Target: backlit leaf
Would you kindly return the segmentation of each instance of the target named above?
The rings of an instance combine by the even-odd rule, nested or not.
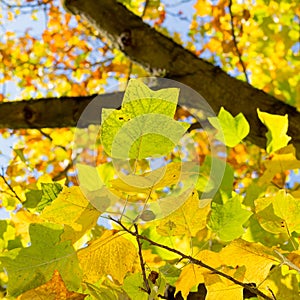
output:
[[[70,188],[64,187],[63,191],[59,195],[52,203],[51,205],[46,207],[41,214],[41,218],[48,221],[58,224],[62,224],[67,225],[70,230],[68,230],[63,234],[62,239],[70,239],[74,242],[80,237],[88,230],[92,228],[96,223],[101,213],[92,206],[82,193],[79,187],[75,186]]]
[[[137,274],[133,274],[126,277],[124,281],[123,288],[132,300],[133,299],[148,300],[149,298],[149,296],[146,291],[143,290],[144,286],[143,278],[141,273],[135,273]]]
[[[161,156],[170,152],[177,144],[179,140],[188,128],[189,124],[175,121],[173,118],[178,100],[178,89],[170,88],[157,91],[152,91],[144,84],[141,81],[132,79],[126,89],[121,110],[102,109],[102,115],[101,138],[105,151],[112,157],[117,158],[126,158],[141,159],[153,156]]]
[[[300,162],[296,157],[296,153],[295,149],[293,145],[289,145],[277,151],[276,151],[270,159],[263,162],[263,163],[266,168],[266,169],[263,174],[259,179],[259,184],[266,184],[270,183],[276,174],[279,173],[283,172],[287,170],[296,169],[300,168]]]
[[[12,296],[17,296],[28,290],[33,289],[45,283],[50,280],[54,271],[58,270],[68,290],[75,290],[79,288],[81,277],[81,272],[78,264],[78,260],[75,252],[69,241],[60,242],[60,237],[63,231],[59,225],[51,224],[47,224],[31,224],[29,229],[31,240],[31,246],[21,249],[15,249],[1,254],[0,260],[7,271],[9,276],[8,293]]]
[[[206,203],[206,207],[200,208],[200,201],[198,195],[195,190],[186,201],[186,202],[170,215],[160,221],[157,228],[157,232],[162,235],[168,236],[169,235],[182,235],[187,234],[190,236],[195,236],[197,232],[206,227],[207,218],[210,211],[210,202]]]
[[[256,211],[258,218],[259,222],[264,229],[273,233],[292,233],[293,231],[300,232],[300,222],[299,218],[300,212],[300,199],[295,199],[292,195],[285,192],[285,190],[280,190],[275,196],[271,197],[260,198],[255,201]]]
[[[218,131],[216,138],[225,143],[228,147],[233,147],[240,143],[248,134],[250,130],[250,127],[248,122],[242,113],[241,113],[234,117],[227,111],[222,107],[219,112],[218,117],[209,117],[208,119],[212,126],[216,128]]]
[[[16,299],[19,300],[49,300],[64,299],[81,300],[85,299],[86,295],[74,292],[68,291],[62,279],[62,278],[57,270],[53,273],[51,280],[44,284],[32,290],[26,292],[21,295]]]
[[[258,108],[257,110],[258,116],[262,123],[268,128],[268,132],[266,134],[267,140],[267,144],[266,149],[268,153],[271,153],[276,151],[286,146],[291,139],[291,137],[287,135],[288,125],[288,116],[287,114],[283,116],[279,115],[270,114],[265,112],[261,112]]]
[[[78,251],[78,256],[83,272],[84,280],[91,283],[96,283],[103,275],[109,275],[120,284],[122,284],[125,276],[127,273],[132,271],[133,264],[137,255],[136,249],[132,242],[131,242],[112,230],[107,230],[100,238],[92,242],[85,248]]]
[[[244,232],[243,224],[248,220],[252,213],[242,208],[241,203],[241,198],[238,194],[223,204],[212,203],[212,210],[208,225],[211,230],[216,233],[219,238],[224,241],[230,241],[237,238],[241,236]]]

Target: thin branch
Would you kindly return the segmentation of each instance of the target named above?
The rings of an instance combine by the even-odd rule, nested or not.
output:
[[[127,76],[127,84],[125,85],[128,85],[131,75],[132,71],[133,64],[131,60],[129,63],[129,68]]]
[[[119,225],[123,229],[128,233],[137,238],[142,239],[150,243],[151,245],[159,247],[176,254],[180,256],[182,258],[180,259],[185,259],[189,260],[192,264],[198,265],[204,268],[209,270],[214,274],[216,274],[223,277],[240,286],[254,294],[263,298],[263,299],[270,300],[274,300],[259,290],[255,287],[245,283],[239,281],[225,273],[222,272],[216,269],[189,255],[187,255],[177,250],[153,241],[145,236],[141,235],[136,232],[133,232],[128,229],[119,221],[110,217],[110,219]]]
[[[149,283],[147,279],[145,267],[145,263],[143,259],[142,248],[142,243],[141,243],[138,231],[138,227],[137,224],[134,224],[135,231],[135,235],[138,246],[138,251],[140,263],[141,268],[142,272],[143,279],[145,287],[145,291],[149,294],[151,293],[151,289],[149,285]]]
[[[52,137],[41,129],[39,128],[36,129],[41,133],[41,134],[52,142],[53,141]]]
[[[65,168],[60,172],[53,177],[53,181],[57,181],[62,179],[62,178],[66,177],[66,183],[65,185],[67,186],[69,181],[67,175],[68,171],[73,167],[73,161],[71,160]]]
[[[10,184],[6,179],[4,175],[4,170],[2,168],[2,172],[3,174],[0,174],[0,176],[3,180],[6,185],[13,194],[18,200],[20,203],[24,203],[23,202],[16,192],[14,190]]]
[[[50,0],[46,2],[39,1],[35,4],[29,4],[23,5],[11,4],[5,1],[6,0],[1,0],[0,3],[1,3],[8,7],[9,8],[22,8],[20,9],[25,8],[25,9],[28,8],[37,8],[37,7],[49,4],[52,0]]]
[[[229,0],[229,5],[228,5],[230,17],[231,31],[234,45],[236,49],[240,64],[241,64],[246,81],[249,83],[249,80],[248,75],[246,71],[246,67],[242,59],[242,55],[238,47],[238,44],[234,29],[234,24],[233,20],[234,18],[232,10],[232,0]]]
[[[141,17],[142,19],[145,15],[146,11],[149,4],[150,0],[146,0],[145,3],[143,11]]]

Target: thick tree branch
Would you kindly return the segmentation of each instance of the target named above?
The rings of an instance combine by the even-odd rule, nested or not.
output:
[[[199,58],[169,38],[161,34],[143,22],[141,18],[128,11],[124,6],[115,0],[66,0],[65,5],[70,11],[83,17],[90,23],[117,48],[124,52],[129,58],[155,74],[163,74],[168,78],[176,80],[189,86],[201,94],[217,113],[222,105],[234,115],[242,111],[250,123],[251,131],[248,139],[260,146],[265,147],[265,129],[258,119],[256,109],[278,114],[288,114],[290,123],[289,134],[293,137],[293,141],[300,154],[300,115],[294,108],[287,105],[270,95],[228,75],[219,68]]]
[[[119,107],[122,101],[123,93],[109,93],[101,95],[93,95],[85,97],[73,97],[51,98],[46,98],[37,100],[19,101],[0,103],[0,128],[9,128],[13,129],[28,128],[41,128],[72,127],[76,126],[79,118],[85,108],[91,101],[97,97],[98,109],[92,112],[89,116],[88,124],[81,123],[82,127],[92,124],[99,124],[100,120],[100,110],[102,107],[115,108]]]
[[[257,89],[246,83],[229,76],[219,68],[199,58],[170,39],[164,36],[143,22],[142,19],[132,13],[115,0],[67,0],[65,4],[69,10],[84,17],[101,32],[101,34],[111,41],[113,46],[123,51],[128,57],[153,73],[165,74],[165,76],[183,83],[194,89],[204,97],[217,114],[222,105],[234,115],[242,111],[250,123],[251,131],[247,139],[264,148],[266,143],[265,134],[266,130],[257,117],[256,109],[275,114],[289,114],[289,130],[288,134],[292,137],[292,141],[296,147],[298,156],[300,156],[300,114],[296,109]],[[0,128],[25,128],[64,127],[75,126],[81,113],[94,96],[76,98],[68,97],[6,103],[0,103]],[[111,94],[99,95],[99,107],[110,107],[115,108],[119,106],[123,95],[119,94]],[[99,123],[99,110],[90,116],[89,123]],[[188,108],[199,108],[200,103],[192,100],[186,104]],[[80,124],[85,127],[88,124]]]

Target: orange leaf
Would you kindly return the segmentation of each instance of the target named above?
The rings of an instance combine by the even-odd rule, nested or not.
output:
[[[82,294],[74,292],[68,291],[63,281],[61,276],[58,271],[54,271],[52,279],[45,284],[37,288],[28,291],[19,296],[16,300],[63,300],[67,299],[76,300],[84,300],[87,295]]]

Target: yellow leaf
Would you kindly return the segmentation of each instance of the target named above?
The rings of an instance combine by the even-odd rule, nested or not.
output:
[[[176,289],[176,293],[180,291],[185,300],[192,287],[204,282],[204,273],[212,272],[200,266],[193,264],[189,264],[183,268],[181,273],[175,285]],[[222,265],[220,254],[218,253],[207,250],[202,250],[204,251],[199,252],[195,258],[212,267],[217,268]]]
[[[53,183],[51,176],[48,174],[46,173],[44,174],[40,177],[39,178],[37,182],[37,187],[38,189],[42,189],[42,185],[40,184],[45,183]]]
[[[222,266],[228,266],[220,271],[245,283],[253,283],[260,284],[269,274],[271,267],[275,264],[279,264],[279,260],[270,254],[270,250],[268,248],[256,243],[251,243],[241,240],[237,240],[232,242],[218,253],[206,250],[200,251],[195,258],[203,262],[203,263],[216,269]],[[221,289],[228,290],[232,290],[235,296],[241,297],[239,288],[227,280],[218,275],[214,274],[214,277],[208,277],[213,274],[211,271],[203,267],[194,264],[190,264],[184,267],[175,285],[176,287],[176,292],[181,291],[183,297],[185,298],[188,294],[191,288],[201,283],[205,283],[206,287],[210,291],[211,295],[210,299],[243,299],[241,298],[231,298],[227,297],[221,298],[220,293]]]
[[[273,197],[260,198],[255,201],[255,205],[258,218],[259,222],[264,229],[273,233],[286,233],[295,231],[298,232],[300,231],[300,222],[299,218],[300,210],[300,200],[295,198],[291,194],[287,194],[285,190],[279,190],[277,194]]]
[[[58,145],[65,147],[66,146],[73,140],[74,136],[73,132],[68,129],[57,129],[50,134],[53,144]]]
[[[54,223],[67,225],[66,228],[67,229],[61,238],[64,240],[70,239],[73,243],[82,236],[85,232],[93,227],[96,223],[101,213],[92,206],[89,202],[84,196],[78,186],[74,186],[70,188],[64,187],[62,191],[54,201],[42,211],[41,218]]]
[[[268,276],[271,266],[279,263],[278,259],[276,258],[268,248],[260,244],[256,243],[250,243],[240,239],[232,242],[221,251],[222,260],[224,265],[235,267],[233,268],[244,266],[246,267],[245,278],[245,283],[254,283],[259,284]]]
[[[125,275],[132,270],[137,254],[136,249],[132,242],[121,236],[114,230],[107,230],[99,239],[92,241],[88,247],[78,251],[78,256],[81,267],[82,267],[84,280],[91,283],[96,283],[103,275],[110,275],[115,280],[122,285]]]
[[[52,279],[46,283],[34,289],[28,291],[19,296],[16,300],[63,300],[67,299],[74,300],[82,300],[88,295],[81,294],[74,292],[68,291],[58,271],[55,271],[53,274]]]
[[[267,147],[266,149],[268,153],[271,153],[280,149],[286,146],[291,139],[291,137],[286,134],[288,129],[288,116],[287,114],[283,116],[279,115],[275,115],[264,112],[261,112],[258,108],[257,110],[258,116],[262,123],[268,128],[268,132],[266,133],[267,141]]]
[[[31,213],[27,211],[22,209],[23,210],[20,210],[15,214],[12,215],[12,218],[11,218],[14,223],[16,231],[16,235],[28,235],[28,228],[31,223],[42,223],[43,221],[39,216]]]
[[[170,215],[167,217],[161,220],[157,228],[157,232],[161,235],[165,236],[174,235],[182,235],[187,234],[190,236],[196,236],[197,232],[205,228],[207,221],[207,217],[210,211],[210,201],[206,203],[206,207],[200,208],[200,201],[197,192],[193,191],[189,198],[186,201],[186,202]]]
[[[192,168],[198,166],[194,163],[186,163],[172,162],[167,165],[150,172],[147,172],[142,175],[137,175],[131,174],[127,176],[120,174],[120,178],[109,181],[114,189],[123,191],[123,192],[146,193],[148,194],[150,190],[155,190],[160,188],[164,188],[172,185],[177,184],[181,181],[187,179],[192,175],[197,173],[192,173]]]
[[[260,177],[259,182],[261,185],[270,183],[276,174],[279,173],[283,172],[287,170],[296,169],[300,168],[300,162],[296,157],[295,153],[295,149],[293,145],[289,145],[279,150],[274,153],[271,159],[264,162],[266,169],[263,175]]]
[[[209,273],[205,273],[204,276],[205,285],[207,289],[207,295],[205,300],[224,300],[222,299],[231,300],[243,300],[243,287],[235,284],[231,281],[223,277],[216,274]],[[219,270],[242,282],[243,280],[243,272],[240,272],[240,270],[230,269],[226,267],[223,267]]]
[[[212,12],[212,8],[211,4],[207,1],[203,0],[198,0],[194,6],[194,7],[196,11],[197,15],[201,16],[210,15]]]

